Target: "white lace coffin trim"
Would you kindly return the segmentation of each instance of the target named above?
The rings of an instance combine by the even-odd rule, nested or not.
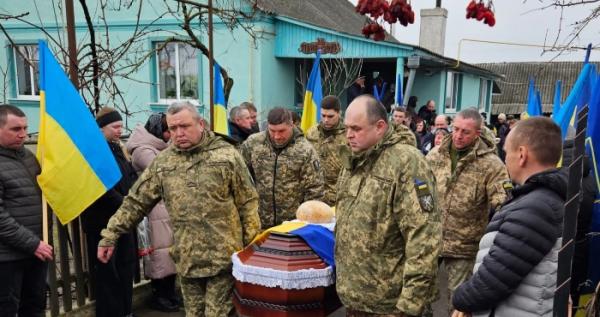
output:
[[[282,271],[269,268],[265,268],[243,264],[236,253],[232,255],[233,271],[233,276],[239,281],[269,287],[279,287],[283,289],[305,289],[319,287],[326,287],[335,284],[335,275],[331,266],[321,269],[306,269],[294,271]]]

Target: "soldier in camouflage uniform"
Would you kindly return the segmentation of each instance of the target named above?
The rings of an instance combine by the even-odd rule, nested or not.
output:
[[[131,189],[122,205],[101,233],[103,239],[99,242],[98,255],[99,260],[105,262],[112,256],[118,236],[133,228],[162,198],[169,212],[174,232],[174,244],[171,251],[180,279],[187,316],[227,316],[233,309],[231,300],[233,283],[231,272],[231,255],[249,243],[260,232],[260,220],[257,212],[258,197],[242,157],[234,147],[204,128],[204,123],[193,105],[179,102],[168,109],[167,120],[173,144],[158,155]]]
[[[323,196],[323,177],[317,153],[314,148],[304,137],[301,131],[293,127],[291,112],[283,108],[273,108],[268,115],[268,130],[251,135],[241,146],[240,150],[253,177],[260,197],[259,210],[260,219],[264,227],[271,227],[296,218],[295,213],[300,204],[308,200],[321,200]]]
[[[436,188],[433,174],[426,160],[414,145],[405,144],[407,131],[395,130],[387,121],[385,108],[370,95],[358,96],[350,105],[345,117],[346,134],[350,147],[341,148],[343,166],[337,186],[335,259],[337,268],[336,288],[342,302],[347,308],[348,316],[421,316],[433,299],[433,290],[436,278],[438,258],[441,246],[441,224],[436,199]]]
[[[340,116],[341,105],[339,99],[335,96],[331,95],[323,98],[321,102],[321,120],[319,124],[310,128],[307,133],[306,138],[315,148],[319,156],[324,176],[325,190],[323,201],[331,206],[335,205],[336,197],[336,192],[335,188],[341,167],[342,167],[339,156],[339,145],[346,145],[345,128]]]
[[[440,146],[431,151],[427,156],[437,180],[442,213],[443,243],[441,263],[445,266],[448,273],[448,309],[452,311],[451,299],[455,289],[471,275],[479,241],[483,235],[488,222],[490,212],[496,209],[506,199],[506,193],[502,185],[509,179],[505,166],[495,153],[497,147],[488,138],[481,136],[481,130],[482,118],[476,109],[470,108],[458,113],[454,122],[452,134],[445,137]]]

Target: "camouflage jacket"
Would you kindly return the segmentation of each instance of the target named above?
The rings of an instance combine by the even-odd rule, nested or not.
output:
[[[231,265],[230,256],[250,242],[260,230],[260,220],[257,212],[258,204],[258,197],[242,157],[234,147],[211,132],[206,132],[201,143],[188,150],[180,150],[172,146],[160,153],[142,174],[132,188],[119,209],[111,218],[106,229],[101,232],[103,238],[99,246],[113,246],[120,234],[128,231],[150,212],[156,203],[162,198],[169,212],[174,232],[174,243],[171,253],[179,274],[184,277],[193,278],[212,276],[229,269]]]
[[[508,174],[504,165],[495,153],[496,147],[488,143],[486,139],[478,138],[471,151],[458,160],[454,174],[451,173],[451,160],[450,156],[451,136],[446,136],[440,145],[426,155],[436,177],[440,206],[442,211],[443,243],[442,256],[447,257],[470,258],[475,256],[478,249],[478,245],[487,225],[490,211],[496,209],[506,199],[506,193],[502,185],[508,180]]]
[[[252,135],[241,145],[241,152],[252,175],[260,198],[259,213],[263,226],[268,227],[277,225],[287,220],[293,220],[297,209],[302,202],[313,199],[321,200],[323,196],[323,177],[317,152],[298,129],[294,129],[294,134],[289,144],[281,149],[276,149],[272,144],[266,130]]]
[[[323,199],[323,201],[331,206],[335,205],[336,192],[335,188],[341,168],[342,167],[339,155],[339,149],[340,145],[345,145],[347,142],[345,135],[345,127],[340,119],[340,121],[337,126],[331,130],[328,131],[324,130],[321,124],[314,126],[307,131],[306,139],[311,142],[318,154],[323,172],[325,193]]]
[[[427,304],[433,300],[434,288],[437,272],[437,261],[441,247],[441,234],[440,214],[437,207],[436,188],[432,171],[420,151],[411,144],[404,143],[402,135],[390,127],[383,140],[371,149],[359,156],[352,155],[347,148],[342,153],[343,168],[337,185],[336,224],[336,244],[335,249],[337,291],[344,305],[350,309],[379,314],[398,314],[402,312],[411,315],[420,315]]]
[[[411,145],[415,147],[417,147],[417,142],[415,134],[406,126],[402,124],[399,124],[391,123],[393,128],[394,128],[394,133],[400,138],[400,142],[404,144]]]

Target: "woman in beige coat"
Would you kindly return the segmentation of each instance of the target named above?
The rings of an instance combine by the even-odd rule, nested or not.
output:
[[[181,302],[176,295],[175,288],[176,269],[174,263],[169,254],[169,250],[173,243],[173,234],[168,213],[164,204],[161,200],[153,209],[148,216],[150,242],[153,250],[148,256],[144,256],[144,268],[145,276],[151,280],[153,294],[150,304],[152,308],[160,311],[171,312],[178,311]],[[136,127],[126,145],[128,151],[131,155],[131,161],[136,171],[140,174],[144,171],[158,154],[167,147],[170,136],[166,123],[166,116],[162,113],[155,113],[150,116],[144,127],[140,126]]]

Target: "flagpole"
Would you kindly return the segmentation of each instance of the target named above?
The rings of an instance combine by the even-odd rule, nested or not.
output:
[[[214,69],[214,64],[213,60],[214,56],[213,51],[213,13],[212,0],[208,0],[208,28],[209,50],[209,94],[210,102],[209,100],[210,110],[210,129],[214,131],[215,127],[214,116],[214,76],[215,78]]]

